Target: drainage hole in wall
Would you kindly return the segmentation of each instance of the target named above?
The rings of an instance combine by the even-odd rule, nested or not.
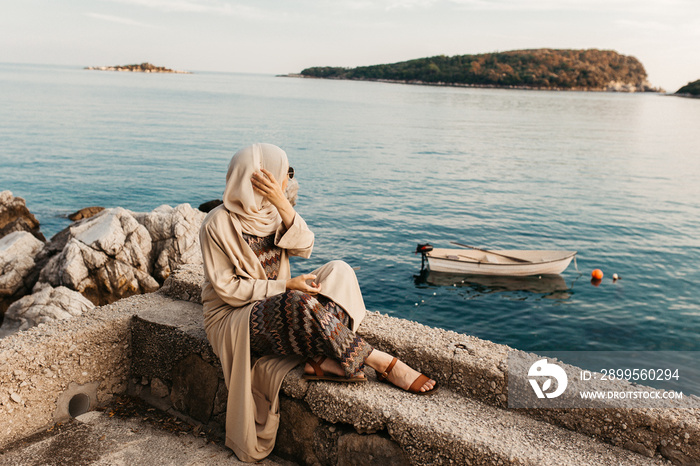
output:
[[[70,416],[74,418],[83,414],[89,411],[90,400],[87,394],[80,393],[72,397],[69,403],[68,409]]]

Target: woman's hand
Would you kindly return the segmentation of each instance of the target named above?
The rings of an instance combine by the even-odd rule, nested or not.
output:
[[[298,290],[306,293],[311,295],[315,295],[321,292],[321,285],[316,283],[315,282],[316,276],[312,274],[304,274],[293,278],[286,281],[286,290]],[[308,283],[310,280],[310,284]]]
[[[251,178],[254,190],[270,201],[273,205],[279,209],[287,200],[281,185],[269,171],[261,167],[261,172],[255,172]]]
[[[286,196],[283,187],[268,170],[261,168],[261,172],[255,172],[251,179],[254,190],[260,194],[276,207],[282,218],[283,222],[288,229],[291,225],[295,215],[295,211]]]

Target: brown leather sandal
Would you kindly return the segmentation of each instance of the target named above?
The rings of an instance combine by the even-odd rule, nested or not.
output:
[[[437,383],[429,390],[421,393],[420,389],[430,378],[421,373],[414,381],[406,391],[419,395],[429,395],[437,392],[439,387]],[[399,358],[394,357],[384,372],[377,372],[377,381],[394,384],[388,380],[388,377]]]
[[[323,356],[317,362],[312,359],[308,359],[307,361],[312,367],[314,369],[315,375],[305,373],[302,378],[306,380],[327,381],[357,383],[366,382],[366,377],[362,376],[345,377],[332,374],[326,374],[320,366],[327,357]]]

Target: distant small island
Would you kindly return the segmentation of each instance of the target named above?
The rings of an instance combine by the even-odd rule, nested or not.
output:
[[[700,79],[693,82],[691,82],[684,86],[679,89],[675,94],[679,96],[686,97],[700,98]]]
[[[663,92],[651,86],[647,79],[647,74],[642,64],[635,57],[622,55],[614,51],[593,49],[579,50],[532,49],[469,55],[461,55],[449,57],[443,55],[395,63],[352,68],[332,67],[311,67],[294,76],[312,78],[358,80],[431,85],[528,89],[633,92]]]
[[[192,74],[191,72],[175,70],[163,67],[159,67],[149,63],[125,65],[94,67],[86,67],[85,70],[113,71],[132,72],[155,73],[164,73],[187,74]]]

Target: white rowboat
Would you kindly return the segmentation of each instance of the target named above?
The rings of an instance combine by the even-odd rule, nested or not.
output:
[[[576,255],[576,251],[540,250],[500,250],[494,251],[437,248],[420,252],[428,262],[429,271],[481,275],[523,276],[559,274],[565,270]]]

